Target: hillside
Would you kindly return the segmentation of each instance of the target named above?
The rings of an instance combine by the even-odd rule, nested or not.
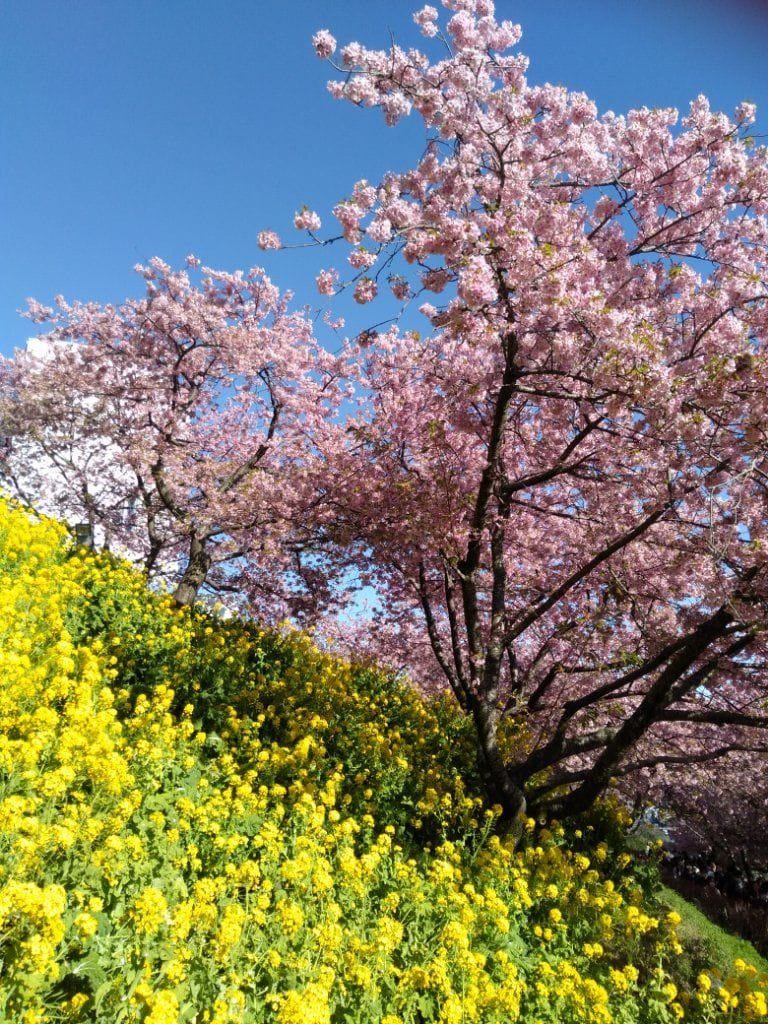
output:
[[[253,625],[175,606],[124,564],[73,549],[63,526],[0,504],[0,612],[3,632],[0,701],[0,1020],[30,1024],[70,1021],[155,1024],[274,1021],[278,1024],[402,1024],[523,1021],[642,1022],[753,1020],[766,1016],[766,977],[742,960],[724,980],[713,969],[688,978],[677,932],[680,914],[658,912],[650,889],[655,870],[624,851],[622,811],[607,803],[578,829],[538,829],[533,821],[520,848],[494,833],[495,811],[484,805],[474,774],[471,736],[448,702],[428,701],[369,665],[352,665],[318,649],[305,634],[263,632]]]

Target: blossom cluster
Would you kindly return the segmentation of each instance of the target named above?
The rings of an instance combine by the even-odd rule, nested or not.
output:
[[[679,918],[648,905],[630,857],[556,827],[541,831],[531,819],[526,841],[518,847],[494,831],[495,812],[460,781],[451,757],[468,757],[466,729],[444,702],[429,703],[369,666],[355,666],[316,649],[306,635],[263,634],[249,625],[175,607],[168,598],[148,592],[141,576],[116,561],[73,549],[63,527],[0,502],[0,607],[3,634],[0,703],[0,926],[4,967],[0,977],[0,1019],[29,1023],[118,1020],[131,1024],[256,1022],[324,1024],[339,1020],[393,1024],[572,1020],[580,1023],[754,1020],[766,1016],[766,978],[742,961],[725,980],[705,972],[689,991],[674,975]]]

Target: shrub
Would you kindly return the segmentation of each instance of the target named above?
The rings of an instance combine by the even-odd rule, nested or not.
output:
[[[62,527],[0,504],[0,548],[3,687],[0,691],[0,944],[0,1017],[13,1022],[114,1021],[123,1024],[274,1022],[278,1024],[403,1024],[530,1021],[634,1022],[750,1020],[765,1014],[764,979],[744,963],[716,991],[671,981],[677,954],[676,915],[656,916],[647,908],[631,859],[600,841],[582,850],[566,828],[530,832],[521,849],[493,833],[494,814],[455,774],[471,753],[465,736],[442,704],[428,704],[384,674],[335,660],[299,634],[263,634],[253,626],[174,608],[166,598],[146,592],[142,579],[109,558],[72,551]]]

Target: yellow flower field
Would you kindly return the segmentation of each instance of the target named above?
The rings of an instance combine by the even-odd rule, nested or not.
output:
[[[447,704],[430,704],[369,666],[353,666],[317,649],[304,635],[262,633],[250,624],[175,608],[169,598],[149,593],[141,576],[109,557],[74,551],[63,526],[2,503],[0,509],[0,1020],[22,1024],[49,1022],[359,1024],[593,1022],[750,1021],[766,1017],[766,978],[741,961],[727,979],[706,971],[687,986],[675,973],[678,915],[657,916],[643,894],[642,867],[616,847],[560,827],[539,831],[533,821],[520,849],[493,833],[494,816],[471,783],[471,743]]]

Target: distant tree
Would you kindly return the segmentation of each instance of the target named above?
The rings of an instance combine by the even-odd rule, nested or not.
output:
[[[287,310],[290,296],[281,295],[259,268],[232,274],[203,268],[199,286],[158,259],[137,269],[146,282],[146,297],[117,306],[57,301],[57,313],[33,301],[30,314],[34,322],[53,326],[44,343],[4,364],[2,418],[4,435],[12,440],[0,470],[3,481],[30,503],[89,522],[143,565],[150,575],[169,578],[179,603],[191,604],[203,588],[243,595],[262,617],[307,613],[316,598],[329,598],[325,577],[318,571],[320,530],[310,536],[308,514],[317,508],[318,446],[340,400],[331,356],[317,348],[307,316]],[[193,272],[199,261],[187,260]]]
[[[768,153],[748,134],[755,108],[745,102],[730,119],[698,97],[681,123],[671,108],[599,116],[590,98],[561,87],[528,85],[525,57],[507,52],[521,35],[516,25],[496,22],[491,0],[443,0],[453,12],[444,31],[428,5],[414,19],[444,50],[436,62],[414,49],[369,50],[356,42],[342,49],[331,93],[362,107],[380,107],[390,125],[414,109],[430,135],[424,155],[411,170],[387,174],[378,187],[362,181],[335,212],[351,250],[352,279],[328,269],[317,280],[325,295],[349,283],[359,303],[371,301],[386,283],[405,306],[416,300],[432,328],[428,336],[399,328],[363,333],[347,352],[363,388],[336,466],[337,533],[366,553],[359,570],[379,590],[381,629],[372,630],[370,647],[432,687],[439,676],[475,724],[481,768],[512,829],[528,813],[562,817],[586,810],[615,781],[629,792],[650,792],[649,774],[684,768],[685,785],[701,792],[710,766],[726,758],[752,780],[768,749],[766,630],[768,622],[768,392],[766,254],[768,247]],[[333,62],[337,43],[325,29],[314,37],[317,54]],[[729,794],[708,793],[712,808]]]
[[[93,427],[87,432],[83,422],[86,411],[97,420],[95,401],[73,400],[57,391],[51,397],[44,386],[26,395],[24,381],[40,376],[44,364],[52,362],[58,366],[67,349],[67,343],[54,344],[49,339],[35,337],[28,340],[26,351],[0,364],[0,399],[2,410],[2,447],[0,461],[0,483],[17,498],[45,514],[58,516],[72,524],[84,525],[99,545],[108,548],[125,537],[130,522],[132,537],[132,554],[141,560],[142,541],[135,522],[140,500],[136,477],[122,461],[119,447],[107,436],[93,435]]]
[[[662,807],[672,816],[673,829],[680,834],[684,843],[714,854],[719,860],[733,862],[750,875],[768,872],[768,837],[765,826],[768,815],[768,766],[764,755],[733,752],[718,758],[688,765],[682,756],[679,764],[646,771],[642,784],[636,787],[635,796]]]

